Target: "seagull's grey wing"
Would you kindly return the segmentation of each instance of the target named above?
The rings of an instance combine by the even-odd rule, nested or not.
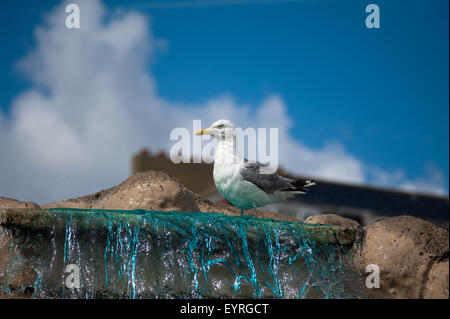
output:
[[[262,190],[267,193],[272,193],[276,191],[283,191],[296,190],[291,184],[292,180],[283,177],[276,174],[260,174],[260,167],[266,165],[255,162],[249,162],[246,160],[241,168],[240,173],[243,179],[252,183],[257,186]]]

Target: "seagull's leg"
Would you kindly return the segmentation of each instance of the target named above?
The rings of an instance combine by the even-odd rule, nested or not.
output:
[[[254,217],[257,217],[257,210],[255,206],[253,209],[254,213]]]
[[[243,209],[240,208],[240,215],[243,216]]]

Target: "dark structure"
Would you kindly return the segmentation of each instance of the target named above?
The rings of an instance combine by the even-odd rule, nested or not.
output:
[[[318,181],[316,186],[309,189],[307,196],[302,196],[290,201],[289,204],[294,205],[304,205],[316,207],[323,213],[334,213],[354,219],[363,224],[368,224],[381,217],[388,217],[402,215],[409,215],[427,220],[448,229],[449,219],[449,198],[447,197],[412,193],[380,188],[356,185],[345,184],[326,181]]]

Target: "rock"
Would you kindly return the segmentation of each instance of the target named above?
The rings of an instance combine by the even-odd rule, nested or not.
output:
[[[335,214],[324,214],[322,215],[316,215],[310,216],[304,220],[304,223],[309,224],[326,224],[335,225],[347,228],[355,229],[360,227],[359,223],[351,219],[345,218]]]
[[[302,297],[315,298],[330,296],[361,296],[363,292],[361,285],[348,286],[346,279],[355,277],[356,272],[346,266],[347,260],[341,247],[353,244],[353,239],[348,229],[336,226],[281,222],[267,219],[244,218],[204,213],[174,213],[153,211],[132,213],[104,210],[100,215],[95,211],[89,212],[66,208],[64,212],[42,209],[9,209],[0,211],[0,224],[11,241],[4,247],[7,254],[0,262],[4,263],[6,271],[0,272],[0,286],[5,282],[12,293],[35,293],[36,298],[125,298],[129,297],[146,298],[198,298],[197,291],[202,291],[202,298],[251,298],[257,295],[263,298],[276,298],[269,282],[261,280],[256,284],[246,281],[236,290],[234,283],[248,274],[248,269],[257,263],[253,270],[254,278],[265,278],[273,266],[273,257],[278,258],[276,267],[283,270],[273,272],[269,281],[280,282],[279,288],[287,298],[298,297],[298,285],[303,282],[312,285],[302,292]],[[70,291],[63,284],[68,278],[64,268],[73,262],[82,269],[82,279],[82,290]],[[133,281],[139,288],[136,293],[130,288],[125,274],[133,273]],[[203,276],[199,282],[193,281],[199,270]],[[205,263],[212,260],[221,262],[205,267]],[[308,251],[304,259],[299,255],[299,251]],[[314,289],[316,283],[323,289]],[[308,260],[315,265],[309,268]],[[21,271],[29,268],[33,271]],[[34,270],[40,275],[35,276]],[[249,254],[255,258],[248,258]]]
[[[127,210],[140,209],[166,211],[170,211],[174,210],[181,211],[200,211],[191,195],[179,180],[159,171],[147,171],[135,174],[120,184],[111,188],[89,195],[73,199],[42,205],[42,208],[49,208],[64,207],[88,209],[119,209]]]
[[[15,199],[8,198],[4,197],[0,197],[0,209],[5,208],[3,209],[10,208],[39,208],[39,205],[33,202],[27,201],[29,202],[22,202]]]
[[[428,275],[427,283],[424,290],[423,297],[429,299],[449,299],[449,260],[448,258],[445,260],[434,263]]]
[[[23,268],[23,269],[18,268],[14,270],[8,269],[8,272],[11,277],[6,288],[9,290],[9,294],[2,289],[0,289],[0,299],[9,298],[27,298],[31,296],[34,282],[36,278],[36,273],[32,270]],[[4,278],[6,271],[7,261],[14,257],[14,251],[9,249],[12,244],[12,237],[0,227],[0,283],[4,282]],[[40,208],[39,205],[33,202],[24,202],[14,199],[4,197],[0,197],[0,216],[2,209],[7,209]]]
[[[236,207],[232,205],[228,204],[220,203],[214,203],[201,197],[193,192],[189,191],[193,197],[201,212],[215,212],[227,215],[231,215],[236,216],[240,215],[240,210]],[[258,209],[257,212],[257,217],[260,218],[274,219],[283,221],[287,221],[300,222],[298,219],[288,216],[266,210]],[[244,214],[253,216],[253,210],[247,210]]]
[[[99,209],[122,209],[127,210],[140,209],[166,211],[175,210],[189,212],[216,212],[228,215],[240,215],[240,210],[231,205],[215,203],[205,199],[184,187],[181,181],[161,171],[146,171],[135,174],[119,185],[90,195],[58,202],[42,205],[42,208],[64,208]],[[289,221],[300,222],[297,219],[280,214],[263,210],[258,210],[258,217]],[[251,211],[246,214],[253,214]]]
[[[449,242],[448,231],[423,220],[409,216],[399,216],[381,220],[365,227],[365,238],[362,246],[360,270],[364,274],[367,265],[374,264],[379,266],[380,274],[380,288],[367,289],[368,298],[448,298],[449,284],[449,273],[448,264]]]
[[[8,261],[17,257],[14,250],[10,249],[10,246],[13,246],[13,241],[12,237],[0,228],[0,283],[4,283],[6,274],[10,277],[7,281],[7,289],[9,290],[9,294],[4,291],[4,289],[0,289],[0,299],[11,298],[29,298],[33,292],[33,285],[36,279],[36,272],[28,267],[22,267],[19,265],[15,267],[7,267]]]

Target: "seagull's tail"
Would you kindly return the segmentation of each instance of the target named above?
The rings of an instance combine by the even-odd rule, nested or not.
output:
[[[295,191],[299,193],[306,193],[308,189],[306,188],[313,186],[317,184],[312,180],[297,179],[297,180],[292,181],[291,184],[292,185],[294,189],[293,191]]]

